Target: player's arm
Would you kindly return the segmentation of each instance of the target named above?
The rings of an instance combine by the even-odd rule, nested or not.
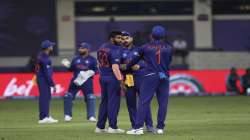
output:
[[[127,64],[121,66],[122,68],[122,69],[126,70],[137,64],[142,58],[143,54],[143,47],[140,47],[138,50],[138,55],[133,56],[130,62]]]
[[[120,70],[119,63],[120,65],[120,54],[119,50],[117,50],[113,52],[112,51],[111,56],[112,70],[117,80],[120,81],[123,79],[122,74]]]
[[[63,67],[64,65],[65,69],[66,67],[68,71],[73,71],[74,69],[74,64],[75,58],[70,62],[67,58],[63,58],[65,59],[62,59],[61,63]]]
[[[112,69],[115,76],[118,81],[121,81],[123,78],[118,64],[112,64]]]
[[[98,71],[97,64],[97,61],[94,57],[93,60],[91,67],[91,71],[92,69],[97,75]]]
[[[40,59],[40,64],[41,68],[45,75],[46,80],[51,87],[54,87],[55,85],[51,76],[49,73],[49,68],[46,66],[48,66],[48,62],[49,62],[47,59],[43,58]]]
[[[68,71],[74,71],[75,69],[75,62],[76,58],[72,58],[74,59],[71,61],[69,68],[68,66]]]
[[[139,61],[139,62],[131,67],[133,71],[134,69],[134,71],[145,68],[145,62],[142,60]]]

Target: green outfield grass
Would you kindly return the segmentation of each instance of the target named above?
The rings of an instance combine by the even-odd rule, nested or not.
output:
[[[142,136],[131,136],[124,134],[94,134],[95,123],[91,123],[86,121],[85,105],[83,100],[76,100],[74,106],[74,112],[73,121],[69,123],[65,123],[63,120],[63,100],[52,100],[51,109],[51,113],[53,117],[59,119],[59,124],[46,124],[40,125],[37,123],[38,119],[37,107],[38,108],[37,100],[5,100],[0,101],[0,140],[81,140],[129,140],[133,139],[142,140],[151,140],[155,139],[160,140],[250,140],[250,97],[236,96],[238,97],[170,97],[169,109],[167,123],[167,132],[163,135],[155,135],[148,133]],[[119,118],[119,127],[123,129],[130,129],[130,124],[126,106],[123,98]],[[157,104],[154,99],[152,104],[154,121],[155,122]]]

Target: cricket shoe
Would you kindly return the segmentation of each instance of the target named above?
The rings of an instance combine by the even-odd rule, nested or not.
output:
[[[110,127],[109,127],[107,131],[107,133],[113,133],[111,134],[116,133],[120,133],[120,134],[125,132],[125,130],[119,129],[120,128],[114,129]]]
[[[105,129],[101,129],[97,127],[96,128],[94,132],[97,133],[106,133],[107,131],[107,129],[103,128]]]
[[[72,119],[72,117],[68,115],[65,115],[64,119],[66,122],[70,122]]]
[[[163,129],[157,129],[156,133],[161,135],[164,134],[164,133]]]
[[[93,116],[89,118],[88,121],[92,122],[96,122],[97,121],[95,117],[94,118]]]
[[[49,119],[50,118],[47,117],[43,118],[43,119],[38,121],[39,124],[44,124],[49,123]]]
[[[126,132],[126,134],[131,135],[140,135],[144,134],[143,129],[144,128],[140,128],[138,129],[133,129]]]
[[[50,123],[58,123],[58,120],[55,119],[50,116],[51,117],[48,117],[49,124]]]

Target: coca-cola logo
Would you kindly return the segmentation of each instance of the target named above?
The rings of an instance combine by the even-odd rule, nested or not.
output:
[[[4,97],[17,96],[31,96],[32,94],[32,88],[33,90],[35,86],[36,88],[34,81],[30,80],[26,80],[26,81],[20,84],[18,84],[18,78],[14,77],[13,77],[7,85],[5,90],[4,91],[3,95]],[[64,93],[65,88],[61,85],[60,84],[56,84],[55,89],[56,87],[56,92],[52,92],[52,95],[57,96],[61,95],[62,93],[63,91]]]

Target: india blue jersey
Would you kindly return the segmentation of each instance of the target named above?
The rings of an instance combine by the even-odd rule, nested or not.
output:
[[[95,58],[89,55],[85,57],[81,56],[82,55],[78,55],[72,60],[71,65],[69,69],[71,71],[73,71],[73,79],[75,79],[80,72],[81,71],[93,70],[93,71],[97,72],[97,62]]]
[[[156,73],[163,72],[169,74],[169,66],[171,62],[172,58],[172,48],[170,45],[163,42],[157,41],[153,41],[149,43],[144,45],[140,48],[138,50],[139,53],[138,56],[134,57],[130,65],[132,65],[136,63],[140,60],[143,59],[145,62],[145,74]]]
[[[38,78],[45,78],[45,79],[47,82],[49,86],[54,86],[54,83],[52,78],[53,70],[51,63],[51,58],[50,60],[49,55],[43,52],[40,52],[37,57],[36,72],[36,74]]]
[[[108,75],[114,75],[113,72],[112,68],[112,64],[120,64],[121,54],[121,47],[119,46],[114,45],[110,43],[104,43],[99,49],[97,52],[97,57],[98,61],[99,71],[101,76]]]
[[[121,63],[123,64],[127,64],[131,63],[132,59],[135,57],[139,56],[139,48],[135,46],[134,45],[131,49],[125,48],[122,49],[122,56]],[[140,66],[140,69],[138,70],[133,70],[130,68],[129,68],[126,70],[122,72],[126,74],[127,73],[128,73],[136,75],[142,75],[144,72],[145,62],[142,60],[141,60],[136,64]]]

